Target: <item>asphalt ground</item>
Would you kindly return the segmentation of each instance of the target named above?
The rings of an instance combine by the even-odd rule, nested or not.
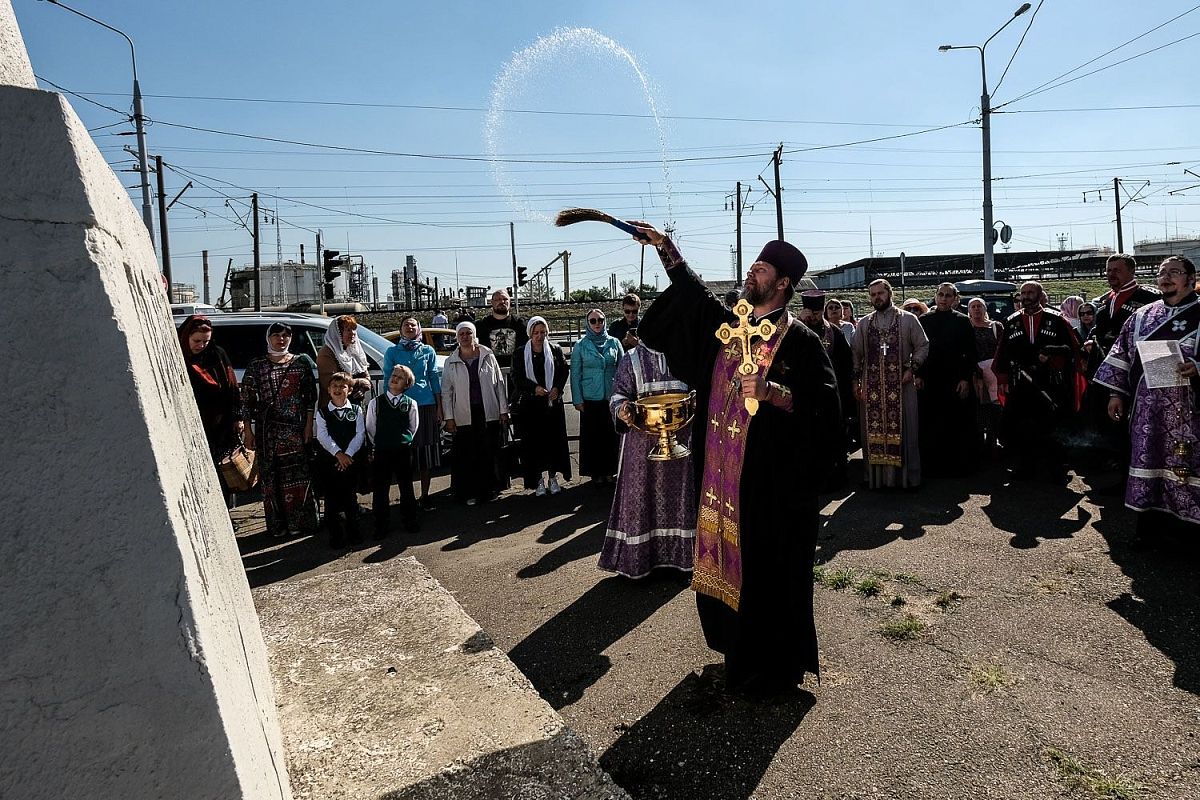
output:
[[[449,500],[447,475],[434,477],[436,509],[423,515],[421,532],[350,550],[331,550],[321,538],[271,539],[263,533],[260,504],[249,502],[232,513],[251,586],[408,555],[416,556],[457,599],[597,754],[603,767],[635,798],[923,798],[979,798],[1126,797],[1200,799],[1200,556],[1188,546],[1145,552],[1131,546],[1134,517],[1117,498],[1101,495],[1077,474],[1064,487],[1013,481],[1001,462],[969,477],[928,481],[917,493],[855,491],[827,499],[819,545],[815,607],[823,675],[789,698],[750,699],[724,693],[720,656],[705,647],[685,577],[671,571],[632,581],[595,568],[613,492],[576,477],[560,495],[537,498],[514,486],[496,502],[470,508]]]

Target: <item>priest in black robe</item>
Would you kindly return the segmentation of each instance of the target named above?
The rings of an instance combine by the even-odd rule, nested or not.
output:
[[[801,307],[798,313],[798,319],[817,334],[834,368],[844,425],[838,430],[828,432],[828,439],[832,461],[832,467],[821,491],[837,491],[843,489],[847,482],[847,452],[849,443],[853,440],[858,427],[857,404],[854,393],[853,356],[849,342],[841,329],[830,322],[824,315],[826,295],[821,289],[803,291],[800,296]]]
[[[934,308],[918,318],[929,342],[928,356],[917,373],[919,408],[919,434],[922,468],[927,476],[937,477],[958,476],[969,470],[979,450],[979,443],[974,441],[976,401],[973,388],[973,380],[977,367],[974,330],[968,317],[956,309],[959,294],[953,283],[941,283],[936,290]]]
[[[818,336],[789,314],[786,306],[808,265],[801,251],[783,241],[769,242],[750,269],[741,297],[753,309],[746,323],[752,331],[768,320],[777,330],[749,339],[749,357],[758,367],[757,374],[741,375],[737,368],[744,363],[739,320],[688,266],[671,240],[646,223],[633,223],[641,229],[640,241],[656,247],[671,283],[644,315],[639,332],[648,346],[665,353],[674,375],[696,389],[698,395],[692,440],[699,507],[694,582],[701,625],[708,645],[725,655],[727,687],[756,694],[793,690],[809,671],[819,676],[817,640],[813,615],[812,567],[819,524],[818,490],[831,461],[826,435],[842,425],[837,383],[831,362]]]

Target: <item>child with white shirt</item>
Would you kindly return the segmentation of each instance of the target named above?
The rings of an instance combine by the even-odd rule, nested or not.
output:
[[[419,415],[417,403],[403,393],[414,384],[415,377],[411,369],[403,365],[396,365],[389,377],[387,392],[372,399],[368,405],[366,415],[366,431],[374,446],[372,462],[373,511],[375,523],[375,539],[383,539],[388,535],[390,510],[389,495],[392,483],[398,483],[401,497],[401,511],[405,530],[412,533],[418,531],[417,506],[413,490],[412,467],[412,442],[419,425]]]
[[[330,378],[327,390],[331,400],[319,409],[315,419],[315,436],[322,449],[318,453],[318,467],[323,473],[325,489],[325,522],[330,533],[330,546],[336,548],[343,544],[343,529],[347,544],[354,545],[362,543],[357,517],[358,510],[356,489],[357,469],[355,458],[365,442],[365,420],[361,408],[349,402],[349,396],[354,384],[354,378],[346,372],[337,372]],[[345,515],[344,530],[339,515]]]

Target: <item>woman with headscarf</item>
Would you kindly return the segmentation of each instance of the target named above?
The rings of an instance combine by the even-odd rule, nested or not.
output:
[[[327,390],[329,379],[337,372],[347,373],[355,379],[349,400],[352,404],[361,405],[372,388],[369,373],[369,362],[357,335],[358,323],[353,315],[341,315],[334,318],[326,331],[323,344],[317,355],[318,380],[320,389],[317,407],[324,407],[330,401]],[[385,371],[383,375],[391,375]]]
[[[586,314],[587,328],[585,334],[572,348],[570,374],[573,404],[580,415],[580,473],[602,484],[614,484],[617,470],[619,440],[609,410],[609,406],[617,364],[624,351],[619,340],[609,335],[606,330],[604,313],[599,309],[594,307]]]
[[[443,367],[442,386],[442,403],[446,429],[455,436],[451,452],[451,487],[453,495],[470,506],[493,499],[508,481],[501,474],[499,460],[503,426],[510,421],[505,377],[491,349],[479,343],[475,326],[472,322],[461,322],[456,327],[457,348],[447,359]]]
[[[237,444],[244,428],[242,403],[236,376],[228,356],[222,348],[212,343],[213,329],[211,321],[202,315],[193,315],[186,318],[179,329],[178,334],[186,369],[214,465],[218,464]],[[229,493],[222,480],[222,491]]]
[[[901,305],[901,309],[919,317],[929,311],[928,305],[916,298],[907,298]]]
[[[1064,299],[1060,305],[1060,312],[1063,318],[1074,328],[1077,335],[1080,333],[1080,327],[1081,323],[1078,312],[1085,300],[1079,296],[1069,296]]]
[[[525,488],[540,497],[547,493],[556,494],[562,489],[555,475],[561,474],[566,482],[572,475],[566,428],[565,411],[562,398],[569,371],[562,349],[548,340],[548,325],[542,316],[532,316],[526,325],[529,341],[514,354],[511,374],[515,393],[516,421],[520,437],[520,456]]]
[[[988,451],[994,451],[999,422],[1000,410],[997,379],[992,367],[1002,331],[1001,323],[990,319],[986,303],[980,298],[971,298],[967,304],[967,311],[974,335],[978,370],[975,379],[976,395],[979,399],[978,420],[979,435],[983,440]]]
[[[254,432],[246,431],[247,446],[254,447],[257,439],[257,454],[267,531],[274,536],[293,535],[316,528],[316,508],[312,491],[307,446],[313,436],[317,385],[314,377],[315,365],[309,356],[289,352],[293,334],[291,326],[277,321],[268,327],[266,337],[268,348],[266,356],[252,359],[243,374],[242,395],[248,417],[254,422]]]
[[[441,466],[441,383],[437,371],[437,355],[433,347],[423,343],[422,329],[416,317],[410,315],[402,318],[400,325],[401,339],[385,353],[383,375],[390,377],[395,366],[401,365],[411,369],[415,380],[404,393],[417,404],[419,424],[411,446],[416,467],[420,475],[421,493],[417,503],[426,510],[433,508],[429,492],[432,468]]]

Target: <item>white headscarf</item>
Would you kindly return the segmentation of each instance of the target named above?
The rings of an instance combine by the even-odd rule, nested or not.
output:
[[[290,338],[293,334],[290,325],[277,322],[270,325],[267,330],[266,339],[269,356],[278,357],[282,357],[287,355],[289,351],[287,347],[280,350],[275,349],[271,341],[271,336],[273,332],[286,332]]]
[[[455,326],[456,334],[465,328],[470,330],[471,334],[473,340],[477,341],[477,330],[475,324],[469,321],[462,321]]]
[[[326,331],[324,338],[324,344],[330,348],[341,370],[353,376],[368,372],[368,361],[361,344],[358,340],[356,331],[352,343],[347,347],[343,346],[341,337],[342,315],[333,319]]]
[[[527,335],[531,339],[525,346],[524,356],[526,377],[532,381],[536,381],[532,361],[533,348],[532,341],[532,332],[536,324],[541,324],[546,327],[547,337],[545,344],[544,383],[543,388],[550,390],[554,384],[555,367],[553,355],[548,339],[549,327],[545,319],[540,316],[532,316],[527,323]]]

